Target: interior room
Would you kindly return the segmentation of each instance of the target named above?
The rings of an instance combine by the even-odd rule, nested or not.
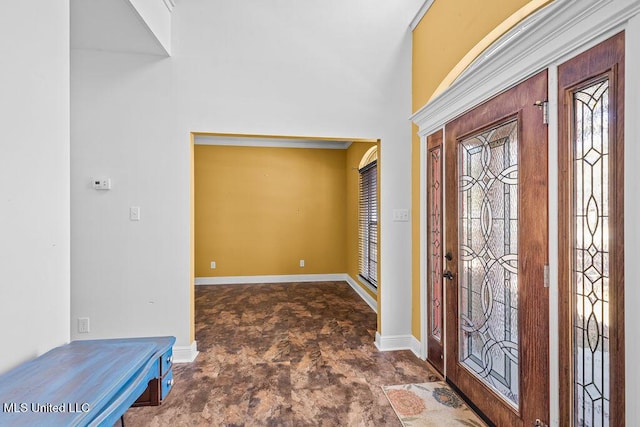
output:
[[[640,72],[640,0],[404,0],[397,3],[379,0],[236,0],[31,0],[7,4],[0,20],[3,58],[0,107],[4,119],[0,177],[2,275],[0,378],[12,378],[62,348],[84,349],[95,341],[118,339],[117,357],[126,360],[129,339],[142,338],[130,351],[153,353],[157,380],[160,405],[129,409],[131,399],[100,421],[109,425],[120,419],[130,425],[223,424],[408,425],[392,396],[442,384],[479,425],[636,425],[640,416],[632,398],[640,392],[640,372],[632,362],[640,349],[635,303],[640,301],[640,267],[632,258],[640,249],[639,169],[631,163],[639,158]],[[2,402],[0,417],[21,417],[19,402]],[[0,399],[12,394],[12,381],[0,387]]]

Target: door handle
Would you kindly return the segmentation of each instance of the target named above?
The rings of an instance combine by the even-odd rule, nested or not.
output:
[[[443,273],[443,277],[449,280],[453,280],[454,276],[452,272],[448,270]]]

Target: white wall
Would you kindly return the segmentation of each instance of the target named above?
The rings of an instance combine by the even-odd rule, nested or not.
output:
[[[635,398],[640,395],[640,370],[637,363],[637,359],[640,352],[640,314],[638,309],[640,302],[640,264],[637,260],[640,249],[640,170],[637,165],[640,158],[640,146],[638,142],[640,138],[640,101],[638,95],[640,91],[640,82],[637,77],[640,73],[640,15],[636,15],[629,23],[626,29],[625,46],[625,73],[626,77],[625,88],[625,184],[624,194],[625,206],[625,353],[626,371],[625,375],[626,413],[626,425],[637,425],[640,421],[640,406],[635,403]]]
[[[176,334],[179,346],[189,346],[189,131],[382,138],[382,332],[386,335],[410,334],[410,222],[391,222],[391,209],[410,207],[410,124],[410,34],[407,27],[421,1],[343,0],[249,0],[238,2],[196,0],[179,3],[173,13],[172,58],[78,50],[72,52],[72,319],[90,316],[92,332],[83,336],[71,331],[74,338],[163,334]],[[113,190],[100,193],[88,187],[92,176],[111,177]],[[142,207],[142,221],[128,221],[128,208],[134,205]]]
[[[30,0],[5,3],[0,18],[2,33],[0,40],[0,110],[2,137],[0,152],[0,273],[2,279],[0,287],[0,373],[69,340],[70,283],[69,272],[69,200],[69,1]]]

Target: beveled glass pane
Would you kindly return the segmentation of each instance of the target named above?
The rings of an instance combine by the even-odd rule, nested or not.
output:
[[[441,218],[442,206],[442,167],[441,156],[442,152],[441,147],[436,147],[429,152],[429,174],[430,182],[428,195],[430,204],[431,211],[429,215],[429,227],[430,267],[428,271],[430,272],[429,283],[431,291],[431,299],[430,322],[431,328],[430,333],[433,338],[439,341],[442,339],[442,247],[442,222]]]
[[[608,190],[609,186],[608,165],[609,154],[608,95],[609,81],[605,79],[574,92],[573,97],[573,197],[573,226],[574,238],[572,279],[574,304],[573,323],[574,385],[574,424],[580,426],[609,426],[609,282],[608,277],[609,251]]]
[[[486,384],[497,392],[504,400],[517,409],[519,404],[518,321],[517,243],[518,239],[517,215],[518,197],[518,124],[516,119],[460,141],[459,174],[459,239],[460,243],[459,294],[460,317],[459,321],[460,363]]]

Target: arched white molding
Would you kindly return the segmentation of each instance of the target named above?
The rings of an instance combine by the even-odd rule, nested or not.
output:
[[[557,0],[525,19],[487,49],[446,89],[411,116],[411,120],[419,127],[419,135],[424,137],[472,107],[546,68],[571,53],[576,52],[588,45],[593,45],[620,30],[623,24],[640,11],[640,0]]]
[[[372,146],[365,152],[359,164],[359,169],[361,169],[367,165],[373,162],[378,160],[378,153],[377,146]]]
[[[471,49],[454,67],[441,82],[430,98],[430,100],[435,98],[454,82],[485,50],[491,46],[506,33],[520,23],[553,0],[532,0],[511,15],[490,32]],[[527,27],[520,26],[520,31]]]

